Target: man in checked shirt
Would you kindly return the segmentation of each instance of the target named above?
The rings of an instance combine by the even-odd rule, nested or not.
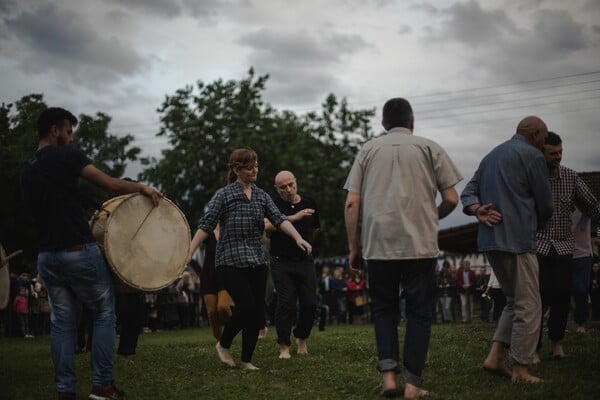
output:
[[[559,135],[553,132],[548,132],[544,147],[544,154],[549,170],[550,183],[552,192],[554,211],[550,221],[543,229],[539,229],[536,236],[537,241],[536,250],[540,271],[540,292],[543,306],[551,307],[548,322],[548,335],[551,343],[550,348],[550,355],[555,359],[561,359],[565,357],[561,342],[564,337],[567,320],[570,307],[572,262],[574,246],[574,239],[571,229],[571,215],[575,206],[585,215],[591,218],[593,224],[600,224],[600,204],[587,186],[575,171],[561,165],[562,153],[562,141]],[[539,351],[542,341],[542,331],[540,330]],[[539,321],[542,323],[543,311]]]

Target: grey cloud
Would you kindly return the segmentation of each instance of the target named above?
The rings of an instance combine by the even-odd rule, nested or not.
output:
[[[343,54],[350,54],[369,46],[359,35],[331,34],[325,37],[317,39],[306,32],[286,33],[276,32],[272,30],[263,29],[240,38],[239,43],[252,48],[255,52],[251,58],[266,57],[271,61],[280,64],[296,64],[312,65],[316,63],[323,63],[338,62]]]
[[[399,27],[397,31],[398,33],[398,34],[402,35],[411,33],[413,29],[412,28],[411,26],[407,25],[403,25]]]
[[[586,47],[585,33],[585,26],[576,22],[573,18],[571,14],[563,10],[541,10],[538,15],[534,30],[540,43],[547,43],[553,53],[564,54]]]
[[[441,14],[441,10],[432,4],[430,3],[415,3],[411,5],[411,8],[415,10],[424,12],[428,14],[435,15]]]
[[[92,86],[102,81],[118,79],[118,75],[131,75],[141,70],[145,64],[143,58],[131,47],[116,37],[105,38],[98,35],[83,16],[69,10],[63,10],[52,4],[46,4],[33,11],[24,11],[10,19],[5,19],[6,33],[11,40],[12,48],[19,48],[14,44],[19,42],[22,47],[11,56],[20,63],[23,70],[29,73],[39,73],[51,71],[67,74],[70,80],[79,80]]]
[[[496,79],[504,77],[514,81],[531,79],[532,70],[538,76],[555,76],[566,70],[576,73],[598,68],[598,59],[597,55],[598,37],[593,28],[577,21],[577,9],[565,6],[564,10],[536,8],[521,16],[530,18],[518,23],[512,21],[503,11],[495,9],[483,9],[476,3],[471,1],[454,5],[444,11],[445,18],[440,25],[425,32],[425,41],[433,41],[434,45],[450,43],[462,45],[466,62],[479,66],[477,73],[493,75]],[[570,58],[576,52],[578,57]]]
[[[473,1],[464,3],[458,3],[453,5],[444,12],[447,17],[442,23],[442,27],[438,33],[433,39],[438,40],[445,40],[452,39],[473,47],[477,47],[486,46],[490,43],[496,42],[517,32],[513,23],[502,10],[485,10],[477,3]]]
[[[174,0],[113,0],[128,7],[131,7],[139,9],[155,15],[171,18],[181,15],[182,9],[178,1]]]
[[[2,17],[10,15],[13,10],[15,10],[17,5],[17,0],[0,0],[0,16]]]
[[[242,37],[238,43],[251,48],[252,52],[249,56],[249,62],[259,71],[270,74],[269,87],[267,93],[270,100],[290,104],[298,104],[319,101],[326,94],[335,90],[338,84],[335,75],[335,65],[341,62],[344,56],[353,54],[370,46],[358,35],[327,33],[320,36],[316,33],[299,32],[289,33],[263,29]]]
[[[269,102],[281,104],[316,104],[323,100],[326,94],[332,92],[337,92],[339,85],[334,76],[325,72],[317,70],[307,70],[271,69],[263,72],[260,67],[258,71],[262,73],[270,73],[270,78],[267,85],[266,98]]]
[[[210,18],[214,17],[218,15],[220,11],[231,6],[231,2],[227,1],[215,0],[205,0],[201,1],[193,0],[184,0],[184,4],[188,11],[194,16],[200,18]]]

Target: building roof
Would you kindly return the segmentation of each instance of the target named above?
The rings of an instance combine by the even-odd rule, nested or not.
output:
[[[439,231],[438,238],[438,243],[440,250],[447,252],[465,254],[473,254],[478,252],[477,245],[477,233],[478,223],[474,222],[469,224],[444,229]],[[582,172],[578,173],[581,178],[587,185],[598,200],[600,200],[600,171]]]

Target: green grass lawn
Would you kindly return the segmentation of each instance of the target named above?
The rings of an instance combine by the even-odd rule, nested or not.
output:
[[[279,360],[274,327],[265,339],[260,340],[253,361],[262,369],[257,372],[226,368],[219,363],[214,348],[214,340],[207,328],[141,334],[137,354],[131,363],[115,362],[116,381],[133,399],[378,399],[380,379],[375,367],[376,356],[372,325],[358,326],[330,326],[323,332],[314,330],[309,342],[309,355],[300,357],[293,354],[292,360]],[[562,399],[600,399],[600,336],[597,332],[585,334],[568,333],[564,341],[568,359],[552,362],[544,350],[541,364],[532,368],[533,373],[545,378],[546,382],[535,385],[517,384],[488,374],[481,369],[481,363],[488,350],[493,325],[476,322],[472,324],[434,325],[425,375],[425,388],[431,390],[430,399],[475,399],[480,400],[503,399]],[[17,338],[0,338],[0,399],[55,399],[49,337],[39,337],[32,340]],[[79,396],[86,399],[90,389],[89,352],[76,357]],[[235,357],[239,361],[240,340],[239,336],[231,349]],[[405,331],[402,324],[400,335]]]

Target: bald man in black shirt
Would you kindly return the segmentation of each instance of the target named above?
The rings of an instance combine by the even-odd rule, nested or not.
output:
[[[298,354],[308,354],[306,342],[310,334],[315,318],[316,295],[317,291],[315,267],[313,257],[299,250],[294,242],[267,222],[266,227],[271,233],[270,248],[272,276],[277,292],[277,303],[275,315],[275,322],[280,350],[279,358],[284,359],[291,358],[290,352],[292,327],[296,310],[296,299],[299,299],[299,313],[296,327],[293,332],[296,339]],[[275,178],[275,187],[279,195],[274,201],[281,212],[286,215],[301,235],[312,244],[315,235],[320,226],[317,206],[314,200],[306,196],[298,194],[296,179],[290,171],[280,171]]]

